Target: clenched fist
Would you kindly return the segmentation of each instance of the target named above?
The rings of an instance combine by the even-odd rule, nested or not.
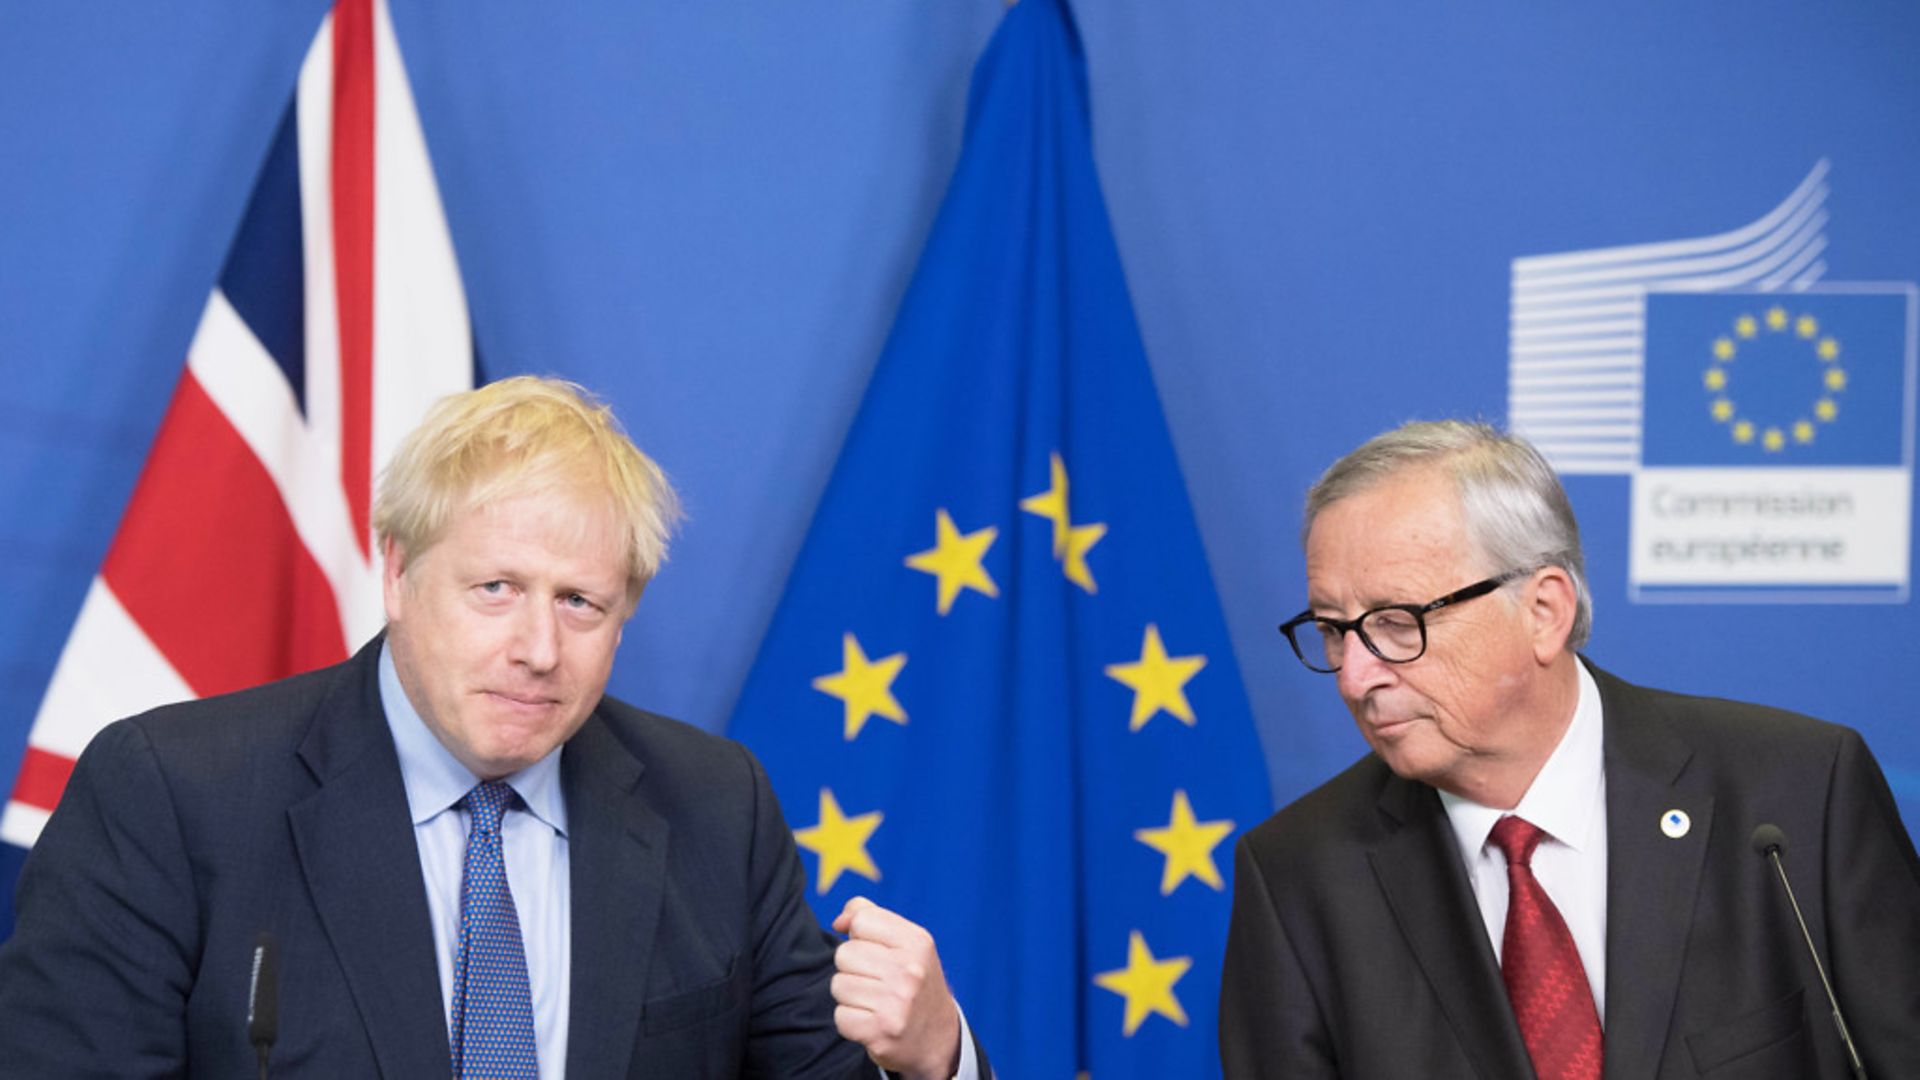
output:
[[[932,937],[924,928],[860,896],[850,900],[833,922],[832,929],[848,937],[837,949],[831,991],[836,1002],[835,1023],[841,1035],[864,1046],[876,1064],[916,1080],[949,1080],[957,1070],[960,1054],[960,1019],[957,1005],[947,987]]]

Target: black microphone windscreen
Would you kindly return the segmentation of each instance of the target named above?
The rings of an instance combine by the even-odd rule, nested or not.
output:
[[[257,1047],[271,1046],[277,1036],[277,943],[271,933],[263,932],[258,935],[253,951],[248,1004],[248,1035],[251,1044]]]
[[[1787,838],[1783,831],[1777,826],[1770,823],[1765,823],[1756,827],[1751,836],[1751,846],[1756,853],[1765,856],[1776,851],[1784,855],[1787,849]]]

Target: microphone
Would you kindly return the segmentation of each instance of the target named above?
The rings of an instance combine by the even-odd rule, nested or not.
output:
[[[252,952],[248,997],[247,1026],[249,1040],[256,1052],[260,1079],[266,1080],[268,1073],[268,1059],[271,1048],[277,1036],[278,1020],[277,976],[277,942],[270,932],[262,931],[257,937]]]
[[[1753,850],[1771,863],[1785,892],[1830,1005],[1832,1018],[1848,1057],[1851,1071],[1856,1080],[1867,1080],[1867,1075],[1857,1047],[1844,1020],[1839,1003],[1819,957],[1809,930],[1785,873],[1782,857],[1787,847],[1787,838],[1779,827],[1770,823],[1763,823],[1754,829],[1750,842]]]

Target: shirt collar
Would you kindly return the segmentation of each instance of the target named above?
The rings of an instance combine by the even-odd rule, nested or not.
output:
[[[1604,779],[1603,714],[1597,685],[1583,663],[1576,662],[1579,695],[1575,711],[1561,740],[1513,811],[1487,807],[1449,792],[1439,792],[1464,858],[1471,864],[1483,848],[1494,825],[1508,813],[1524,819],[1577,852],[1592,842],[1594,827],[1602,802],[1598,792]]]
[[[378,665],[380,698],[394,740],[413,823],[418,826],[448,810],[480,782],[437,738],[417,712],[402,686],[387,643],[382,642]],[[517,792],[527,811],[564,837],[567,830],[567,817],[559,779],[560,749],[556,749],[529,767],[502,778]]]

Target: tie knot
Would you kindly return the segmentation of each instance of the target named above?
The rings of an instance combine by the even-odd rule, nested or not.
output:
[[[1547,834],[1536,826],[1516,816],[1509,815],[1501,818],[1492,829],[1489,840],[1503,852],[1510,866],[1529,867],[1532,854]]]
[[[511,786],[501,781],[485,781],[472,788],[462,800],[469,812],[472,828],[483,833],[498,833],[505,811],[516,802],[517,795]]]

